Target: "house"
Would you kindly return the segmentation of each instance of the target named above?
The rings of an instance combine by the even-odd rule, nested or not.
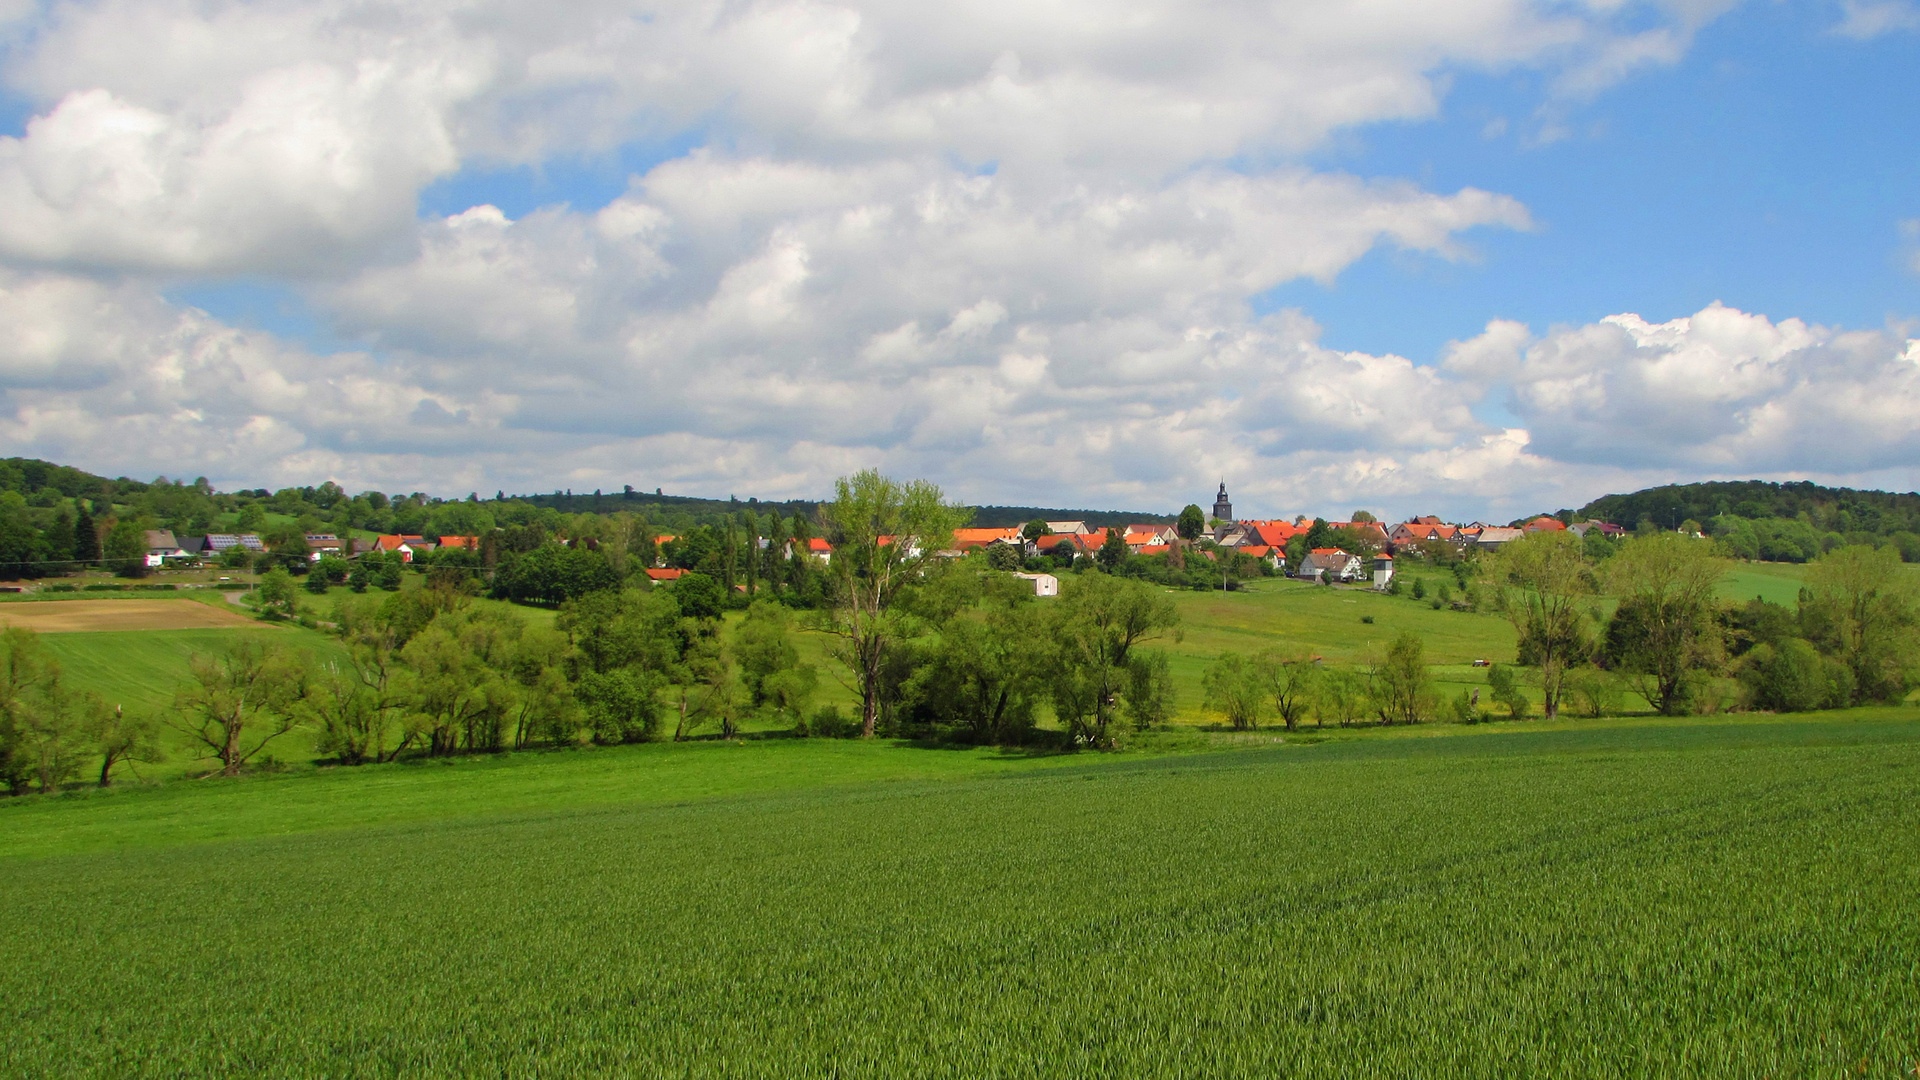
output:
[[[1568,527],[1556,518],[1544,515],[1528,521],[1523,528],[1523,532],[1554,531],[1563,531]]]
[[[1046,573],[1014,573],[1015,577],[1032,583],[1036,597],[1050,597],[1059,595],[1059,580],[1055,575]]]
[[[1620,526],[1595,520],[1590,520],[1569,525],[1568,530],[1584,538],[1589,532],[1597,530],[1604,536],[1610,538],[1618,538],[1625,535],[1625,529]]]
[[[145,530],[145,536],[147,551],[144,564],[151,569],[163,566],[167,560],[180,560],[193,557],[193,554],[180,545],[171,530]]]
[[[479,536],[440,536],[439,541],[439,547],[445,549],[458,549],[478,551],[480,545]]]
[[[373,550],[380,552],[397,552],[401,555],[403,562],[411,562],[416,552],[431,550],[433,545],[428,544],[423,537],[416,535],[383,535],[376,538]]]
[[[1278,571],[1283,570],[1285,565],[1284,550],[1270,545],[1260,544],[1247,544],[1234,549],[1241,554],[1266,562],[1271,569]]]
[[[818,558],[824,562],[830,561],[833,553],[833,547],[829,542],[822,538],[815,537],[808,540],[807,545],[807,554]]]
[[[1330,529],[1345,529],[1373,539],[1383,548],[1387,545],[1389,538],[1386,528],[1378,521],[1343,521],[1327,523]]]
[[[1015,547],[1024,555],[1027,551],[1027,544],[1020,527],[1004,528],[965,528],[955,530],[953,550],[959,554],[997,544]]]
[[[1361,574],[1363,565],[1361,559],[1338,548],[1321,548],[1312,550],[1302,561],[1296,573],[1297,577],[1317,581],[1330,579],[1349,583]]]
[[[1390,587],[1395,571],[1394,559],[1391,555],[1382,553],[1374,558],[1372,573],[1372,586],[1377,590],[1385,591]]]
[[[647,568],[644,572],[649,579],[655,583],[668,582],[676,580],[690,572],[684,569],[666,568]]]
[[[1397,549],[1402,546],[1437,541],[1459,541],[1460,530],[1455,526],[1421,520],[1416,520],[1397,524],[1388,531],[1387,538],[1390,544]]]
[[[1222,542],[1224,546],[1243,548],[1249,546],[1263,546],[1283,550],[1293,536],[1305,533],[1307,529],[1289,522],[1269,520],[1237,522],[1234,529],[1227,531]]]
[[[1089,529],[1084,521],[1050,521],[1045,523],[1051,534],[1060,535],[1079,535],[1087,533]]]
[[[321,558],[330,556],[341,557],[346,554],[347,544],[334,534],[307,534],[305,540],[309,549],[309,561],[318,562]]]
[[[1507,527],[1486,526],[1478,531],[1472,542],[1476,548],[1484,550],[1496,550],[1505,544],[1520,538],[1523,534],[1522,529]]]
[[[1068,533],[1055,536],[1043,536],[1036,543],[1039,553],[1045,555],[1065,555],[1072,558],[1086,551],[1081,544],[1084,533]]]

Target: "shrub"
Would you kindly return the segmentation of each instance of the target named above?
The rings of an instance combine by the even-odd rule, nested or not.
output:
[[[1563,684],[1566,699],[1578,714],[1589,719],[1620,714],[1626,694],[1617,675],[1595,667],[1582,667],[1568,673]]]
[[[1361,622],[1364,624],[1374,624],[1376,620],[1375,616],[1369,614],[1361,616]]]
[[[1852,699],[1853,680],[1851,671],[1838,660],[1822,656],[1812,644],[1801,638],[1789,638],[1772,645],[1762,644],[1750,651],[1740,666],[1739,679],[1747,704],[1753,708],[1781,712],[1808,711],[1845,705]]]
[[[1481,723],[1490,719],[1490,713],[1477,702],[1473,692],[1469,690],[1464,690],[1447,704],[1451,719],[1458,723],[1467,724]]]
[[[824,738],[839,738],[851,736],[856,727],[835,705],[822,705],[808,718],[796,728],[796,734]]]
[[[1513,668],[1508,665],[1495,664],[1489,670],[1488,681],[1492,700],[1507,708],[1511,719],[1520,720],[1527,718],[1531,702],[1520,689]]]

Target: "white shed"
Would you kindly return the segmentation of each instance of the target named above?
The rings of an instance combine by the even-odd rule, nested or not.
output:
[[[1055,575],[1044,573],[1024,573],[1016,572],[1014,576],[1032,583],[1036,597],[1048,597],[1057,596],[1059,592],[1059,580]]]

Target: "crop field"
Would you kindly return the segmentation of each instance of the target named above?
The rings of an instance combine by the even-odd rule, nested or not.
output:
[[[238,612],[187,599],[90,599],[0,605],[0,625],[21,627],[43,633],[64,633],[110,631],[172,631],[194,629],[234,629],[260,625]]]
[[[450,807],[434,769],[371,769],[0,804],[0,1072],[10,1076],[276,1075],[761,1076],[1904,1076],[1920,1062],[1919,714],[1884,710],[1793,721],[1652,723],[1344,740],[1207,754],[1027,759],[868,745],[859,764],[834,745],[782,740],[750,752],[788,756],[792,773],[882,770],[847,783],[768,786],[741,781],[741,761],[717,747],[678,760],[639,751],[597,759],[641,798],[585,805],[549,797],[532,774],[588,755],[513,755]],[[306,784],[346,811],[339,822],[290,834],[275,809]],[[412,809],[370,819],[349,809],[369,802]],[[84,824],[110,821],[115,841],[101,846]],[[887,755],[931,765],[888,774]]]

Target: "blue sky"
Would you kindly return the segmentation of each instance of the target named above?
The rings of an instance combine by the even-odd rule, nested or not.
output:
[[[1458,76],[1438,121],[1376,124],[1336,137],[1314,163],[1366,175],[1408,176],[1441,191],[1471,186],[1513,194],[1529,207],[1537,226],[1531,233],[1483,230],[1467,238],[1479,258],[1465,264],[1377,249],[1327,287],[1311,280],[1288,283],[1257,298],[1256,310],[1298,306],[1323,324],[1330,346],[1435,360],[1448,340],[1473,336],[1489,319],[1578,324],[1628,310],[1655,322],[1688,315],[1713,302],[1857,328],[1920,315],[1920,283],[1899,224],[1920,214],[1920,84],[1914,33],[1892,33],[1864,43],[1832,34],[1836,13],[1824,4],[1759,3],[1742,6],[1703,29],[1682,63],[1642,71],[1595,98],[1566,108],[1566,137],[1540,143],[1541,78],[1530,74]]]
[[[589,0],[557,8],[512,0],[215,0],[51,2],[0,14],[0,321],[0,447],[117,473],[201,475],[243,487],[332,480],[387,490],[653,489],[804,497],[859,466],[932,478],[972,502],[1178,507],[1223,474],[1253,513],[1431,511],[1500,518],[1666,480],[1754,476],[1920,486],[1920,91],[1914,83],[1920,7],[1910,0],[1473,0],[1355,0],[916,5],[893,0],[691,0],[669,7]]]

